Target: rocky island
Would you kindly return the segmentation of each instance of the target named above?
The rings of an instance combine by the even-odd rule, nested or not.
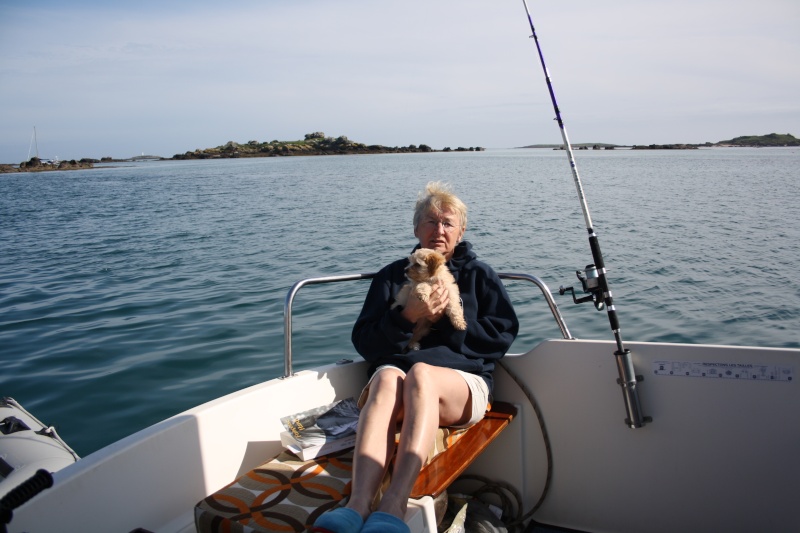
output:
[[[0,164],[0,173],[17,172],[35,172],[61,170],[72,170],[93,168],[94,160],[84,158],[78,161],[74,160],[57,161],[43,160],[37,157],[32,157],[29,161],[23,162],[16,166]]]
[[[800,140],[789,134],[782,134],[770,133],[772,134],[757,136],[742,136],[729,140],[720,141],[716,143],[692,144],[674,144],[664,145],[632,146],[631,149],[696,149],[700,147],[785,147],[800,146]]]
[[[455,149],[447,147],[442,150],[435,150],[426,144],[414,145],[403,147],[388,147],[380,145],[368,145],[352,141],[345,136],[333,137],[326,136],[323,132],[313,132],[305,135],[304,140],[259,142],[254,140],[241,144],[231,141],[224,145],[213,148],[199,149],[174,155],[172,160],[260,157],[272,157],[306,155],[341,155],[364,154],[433,152],[438,151],[446,152],[451,151],[484,151],[483,147],[459,147]]]
[[[612,150],[616,148],[628,148],[634,150],[680,150],[716,147],[787,147],[800,146],[800,139],[796,138],[790,134],[780,134],[772,133],[767,135],[755,136],[742,136],[729,140],[720,141],[715,143],[708,142],[700,144],[661,144],[639,145],[620,145],[597,143],[571,143],[572,148],[579,150],[598,149]],[[563,145],[554,145],[529,145],[521,148],[551,148],[555,150],[564,149]]]
[[[93,168],[95,163],[116,163],[132,161],[214,159],[268,157],[332,155],[444,152],[466,152],[485,151],[484,147],[446,147],[440,150],[436,150],[425,144],[394,147],[379,145],[369,145],[352,141],[345,136],[333,137],[327,136],[322,132],[305,134],[304,140],[259,142],[254,140],[245,143],[240,143],[232,141],[220,146],[189,151],[169,158],[145,155],[124,159],[105,157],[99,160],[86,158],[76,161],[52,162],[35,158],[17,165],[0,164],[0,173],[15,172],[31,172]]]
[[[800,146],[800,139],[796,138],[790,134],[779,134],[773,133],[768,135],[758,136],[741,136],[730,140],[717,142],[715,146],[761,147],[783,147]]]

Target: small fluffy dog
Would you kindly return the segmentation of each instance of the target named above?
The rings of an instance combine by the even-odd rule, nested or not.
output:
[[[467,326],[461,305],[459,290],[454,278],[445,265],[447,259],[440,253],[430,249],[421,248],[415,251],[409,258],[409,264],[406,268],[406,276],[409,280],[401,288],[392,307],[407,305],[409,297],[413,296],[427,302],[432,292],[432,286],[438,282],[446,287],[449,295],[449,302],[445,312],[453,325],[458,330],[466,330]],[[420,350],[420,339],[430,332],[433,323],[426,319],[422,319],[416,323],[407,350]]]

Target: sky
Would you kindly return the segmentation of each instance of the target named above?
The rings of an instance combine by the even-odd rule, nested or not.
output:
[[[522,0],[381,0],[139,1],[135,2],[0,0],[0,163],[18,163],[35,154],[34,127],[40,157],[70,159],[175,154],[237,142],[304,139],[305,134],[318,131],[368,144],[503,148],[562,142]],[[569,138],[574,143],[656,144],[717,142],[738,136],[788,132],[800,138],[800,3],[796,0],[733,1],[727,0],[668,0],[552,1],[527,0]]]

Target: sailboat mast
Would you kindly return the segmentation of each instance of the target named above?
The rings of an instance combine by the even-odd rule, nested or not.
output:
[[[36,131],[36,127],[34,125],[32,136],[29,145],[28,157],[27,160],[30,160],[31,156],[31,148],[35,146],[36,150],[35,152],[35,156],[38,160],[39,156],[37,135]]]

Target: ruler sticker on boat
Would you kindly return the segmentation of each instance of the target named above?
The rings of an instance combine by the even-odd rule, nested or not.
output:
[[[653,374],[663,376],[682,376],[706,378],[770,381],[794,381],[794,367],[787,366],[739,363],[716,363],[669,361],[654,361],[653,366]]]

